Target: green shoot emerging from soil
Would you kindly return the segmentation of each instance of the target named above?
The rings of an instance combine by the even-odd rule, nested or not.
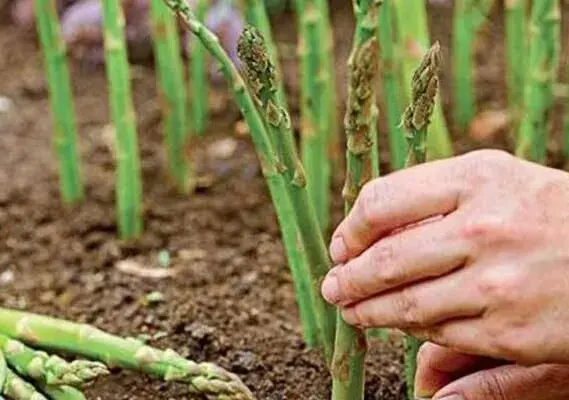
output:
[[[160,91],[164,121],[164,131],[167,157],[168,171],[179,190],[183,193],[189,192],[191,188],[190,175],[190,166],[185,150],[188,130],[187,101],[186,88],[180,51],[180,44],[176,20],[162,0],[150,0],[150,6],[154,48],[158,81],[160,86]]]
[[[412,101],[404,113],[402,123],[406,131],[406,135],[409,145],[409,153],[407,163],[408,167],[425,162],[427,157],[427,131],[434,108],[438,90],[439,82],[438,74],[440,66],[440,45],[436,42],[424,57],[420,65],[414,73],[412,79]],[[416,370],[416,358],[420,343],[417,339],[409,336],[405,338],[405,372],[407,387],[407,394],[409,399],[414,399],[414,382]]]
[[[116,193],[120,236],[124,239],[132,239],[138,237],[142,230],[142,188],[135,118],[135,113],[132,101],[129,67],[126,50],[124,26],[124,18],[121,3],[114,0],[103,0],[103,23],[105,43],[106,65],[111,113],[115,131],[116,159],[117,164]]]
[[[62,39],[61,35],[56,6],[56,0],[34,0],[35,13],[37,29],[45,60],[45,68],[49,90],[52,113],[54,121],[53,144],[58,159],[59,169],[60,190],[64,203],[70,203],[77,202],[83,198],[83,188],[81,180],[80,163],[77,145],[77,135],[70,77],[66,56],[66,47]]]
[[[190,98],[192,121],[191,125],[196,134],[202,136],[205,132],[209,113],[208,112],[209,99],[208,92],[207,52],[203,45],[196,40],[189,40],[189,63],[190,69],[189,76]],[[200,22],[204,22],[210,1],[208,0],[196,0],[196,16]]]

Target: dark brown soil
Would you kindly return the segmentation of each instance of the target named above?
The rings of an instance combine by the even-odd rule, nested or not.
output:
[[[240,116],[222,87],[213,94],[214,117],[206,138],[195,142],[194,154],[201,184],[196,193],[189,196],[176,195],[165,176],[160,123],[153,70],[143,66],[133,66],[133,84],[138,119],[144,183],[145,233],[136,244],[117,241],[114,212],[113,159],[109,144],[109,120],[103,70],[75,64],[73,71],[85,179],[87,183],[86,202],[68,210],[60,204],[54,159],[50,147],[50,117],[40,55],[33,39],[4,22],[0,27],[0,95],[14,102],[0,117],[0,305],[94,324],[111,332],[127,336],[143,335],[160,348],[172,347],[193,360],[215,362],[239,374],[260,399],[327,399],[331,382],[318,352],[305,350],[301,337],[292,287],[279,238],[278,229],[252,147],[235,126]],[[483,36],[478,59],[479,102],[482,108],[504,108],[501,10],[497,11]],[[162,383],[139,374],[118,371],[87,389],[89,399],[194,399],[183,386]],[[394,339],[391,343],[373,342],[369,362],[366,399],[402,400],[401,351]],[[348,1],[336,1],[333,6],[340,88],[343,95],[344,61],[350,46],[352,25]],[[123,273],[116,266],[121,260],[131,260],[143,266],[156,266],[161,252],[168,252],[174,277],[163,279],[151,279]],[[433,36],[449,48],[451,8],[440,5],[431,9]],[[276,32],[284,50],[294,48],[294,24],[291,16],[276,20]],[[288,89],[297,98],[298,82],[294,61],[284,62]],[[459,150],[491,145],[503,147],[509,144],[503,135],[490,144],[460,139]],[[152,306],[145,305],[145,296],[154,290],[164,294],[164,301]],[[229,136],[237,147],[225,154],[219,151],[220,143]],[[450,72],[444,74],[445,103],[450,110]],[[339,199],[341,176],[336,177],[334,196]]]

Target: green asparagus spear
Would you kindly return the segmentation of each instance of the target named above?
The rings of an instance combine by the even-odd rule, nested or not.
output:
[[[306,172],[308,193],[313,206],[317,213],[322,231],[326,232],[329,224],[330,184],[330,162],[329,155],[330,131],[332,124],[329,82],[332,78],[326,62],[326,42],[330,37],[324,37],[323,16],[318,5],[318,0],[296,0],[300,27],[300,35],[298,49],[300,59],[301,91],[301,130],[302,138],[301,143],[302,159]]]
[[[0,395],[2,392],[1,388],[3,388],[6,381],[7,373],[7,363],[4,355],[2,351],[0,349]]]
[[[7,368],[6,373],[6,379],[3,387],[2,388],[2,393],[7,397],[13,400],[47,400],[47,398],[38,391],[34,386],[29,383],[25,381],[15,373],[9,368]]]
[[[115,129],[115,138],[118,167],[116,185],[116,193],[120,236],[124,239],[130,239],[138,237],[142,230],[142,190],[135,118],[135,113],[132,103],[129,68],[126,51],[124,28],[124,19],[120,0],[103,0],[103,22],[106,59],[106,66],[111,113]]]
[[[412,101],[404,113],[402,124],[404,126],[409,147],[409,153],[407,161],[407,166],[424,163],[427,157],[427,130],[435,105],[439,82],[438,74],[440,66],[440,45],[436,42],[425,55],[421,63],[414,73],[412,79]],[[405,374],[407,386],[407,395],[410,400],[414,399],[414,382],[416,370],[416,358],[420,343],[417,339],[409,336],[405,338]]]
[[[493,3],[493,0],[456,0],[454,10],[454,34],[453,57],[454,71],[455,107],[455,121],[460,129],[466,129],[474,117],[476,112],[474,84],[474,70],[473,47],[476,34],[486,17]]]
[[[207,55],[207,51],[199,41],[192,39],[189,51],[190,79],[190,99],[192,119],[192,126],[197,135],[202,136],[205,132],[208,119],[208,107],[209,103],[208,90]],[[196,16],[200,22],[204,22],[209,4],[209,0],[196,0]]]
[[[378,62],[377,19],[379,2],[375,0],[354,0],[353,4],[356,21],[356,28],[351,55],[348,64],[349,78],[347,108],[345,119],[345,126],[347,142],[347,169],[345,186],[343,192],[346,214],[350,211],[363,185],[371,179],[375,162],[372,149],[377,144],[373,137],[377,111],[376,102],[376,91],[379,69]],[[333,387],[332,392],[332,400],[360,400],[364,399],[365,359],[367,344],[365,332],[358,328],[347,325],[338,310],[334,356],[332,364]]]
[[[191,168],[185,151],[188,135],[187,102],[185,85],[176,19],[162,0],[150,0],[150,6],[154,48],[157,65],[157,73],[163,105],[164,129],[168,168],[170,174],[179,190],[183,193],[188,193],[192,187],[190,182]]]
[[[248,12],[248,19],[250,24],[258,29],[263,37],[269,55],[271,60],[274,60],[277,77],[276,83],[277,87],[277,95],[279,103],[284,105],[286,107],[287,102],[286,98],[286,94],[282,77],[282,70],[280,66],[277,47],[274,41],[271,29],[270,22],[264,2],[261,0],[246,0],[245,2]]]
[[[187,383],[192,392],[204,394],[208,399],[227,400],[251,400],[255,398],[238,377],[213,364],[193,362],[185,359],[172,350],[162,351],[145,345],[134,339],[124,339],[107,333],[91,326],[24,312],[0,308],[0,332],[35,347],[57,351],[63,351],[100,361],[108,365],[145,372],[167,381]]]
[[[389,135],[389,141],[391,157],[391,167],[395,170],[403,168],[405,164],[405,158],[407,151],[407,145],[405,141],[402,127],[400,125],[400,120],[403,109],[401,91],[403,85],[395,54],[394,33],[394,17],[393,0],[383,0],[383,3],[378,14],[378,21],[381,52],[383,84],[386,116],[388,125]]]
[[[82,392],[75,388],[70,386],[52,386],[44,385],[40,387],[40,388],[43,393],[52,400],[86,400],[86,398]]]
[[[557,76],[560,54],[560,28],[561,14],[559,0],[543,0],[533,2],[531,29],[531,40],[528,72],[525,90],[525,109],[516,152],[517,156],[537,162],[545,162],[550,122],[550,113],[553,103],[553,84]]]
[[[72,203],[81,200],[84,194],[81,178],[79,155],[77,147],[75,115],[70,78],[66,56],[66,46],[61,36],[56,7],[56,0],[34,0],[36,22],[40,41],[44,56],[52,113],[54,120],[53,143],[57,157],[59,166],[60,192],[65,203]]]
[[[24,345],[24,344],[5,335],[0,334],[0,349],[3,353],[9,365],[21,376],[36,381],[42,382],[50,386],[58,386],[65,385],[78,386],[90,382],[98,377],[109,373],[105,365],[99,362],[80,360],[69,362],[57,356],[51,356],[44,352],[34,350]]]
[[[427,21],[425,0],[393,0],[397,17],[397,25],[400,36],[403,56],[403,70],[406,89],[412,87],[411,79],[416,64],[424,55],[430,43]],[[432,159],[444,158],[452,155],[452,145],[443,113],[441,101],[436,101],[433,117],[431,133],[428,138],[429,158]]]
[[[513,124],[512,132],[517,133],[519,127],[519,123],[524,107],[524,85],[526,66],[526,43],[527,39],[526,18],[526,12],[527,0],[507,0],[505,4],[506,44],[507,80],[509,109]]]
[[[276,149],[275,155],[278,159],[278,170],[284,179],[288,195],[292,205],[303,249],[311,276],[312,302],[318,325],[321,340],[327,360],[331,360],[334,337],[334,309],[324,301],[320,294],[320,282],[330,268],[331,264],[315,212],[308,198],[305,175],[294,144],[289,115],[284,106],[278,103],[275,67],[270,58],[262,36],[259,31],[252,27],[246,29],[242,35],[239,44],[239,55],[245,67],[245,71],[248,81],[259,107],[266,126]]]

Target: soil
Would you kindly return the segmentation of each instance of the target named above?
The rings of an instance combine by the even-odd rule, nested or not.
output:
[[[176,193],[166,176],[154,72],[149,66],[133,65],[133,83],[144,181],[145,230],[141,239],[132,244],[117,240],[114,210],[114,167],[104,71],[100,68],[74,62],[72,70],[84,174],[87,187],[85,203],[67,209],[60,203],[54,158],[50,146],[50,114],[41,56],[33,38],[4,22],[0,26],[0,95],[11,101],[0,115],[0,305],[93,324],[118,335],[145,337],[158,348],[174,348],[192,360],[215,362],[239,374],[259,399],[327,399],[331,382],[319,352],[305,349],[301,337],[290,275],[287,269],[275,216],[250,142],[240,128],[238,112],[221,85],[212,94],[212,120],[205,138],[197,139],[191,149],[200,183],[195,193],[186,197]],[[477,59],[478,100],[481,109],[503,109],[505,105],[501,12],[498,8],[481,37]],[[180,385],[163,383],[137,373],[117,371],[86,389],[88,399],[200,399]],[[366,399],[403,400],[402,358],[399,340],[395,337],[388,341],[373,340],[368,363]],[[345,60],[350,47],[352,23],[349,1],[333,1],[339,86],[344,97]],[[433,35],[449,52],[452,10],[440,4],[430,8]],[[149,268],[162,262],[168,254],[172,276],[158,279],[129,274],[118,268],[125,260]],[[295,47],[293,15],[275,18],[275,30],[284,55]],[[476,142],[454,131],[459,152],[478,147],[507,147],[511,145],[503,132],[488,142]],[[287,87],[293,98],[298,98],[298,81],[294,59],[285,56],[284,65]],[[450,66],[443,75],[443,99],[450,118]],[[342,176],[334,177],[335,221],[341,217],[340,192]],[[148,292],[162,292],[164,301],[149,305],[145,300]],[[553,139],[549,150],[558,160],[559,142]],[[292,104],[293,113],[298,114],[298,107]],[[555,114],[558,127],[561,113]],[[568,65],[565,51],[564,68]]]

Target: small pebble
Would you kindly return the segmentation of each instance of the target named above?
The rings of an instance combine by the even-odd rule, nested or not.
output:
[[[13,109],[14,105],[13,101],[9,98],[8,97],[0,96],[0,113],[7,113]]]
[[[11,283],[14,281],[15,275],[13,271],[11,270],[6,270],[0,274],[0,285],[6,285]]]

